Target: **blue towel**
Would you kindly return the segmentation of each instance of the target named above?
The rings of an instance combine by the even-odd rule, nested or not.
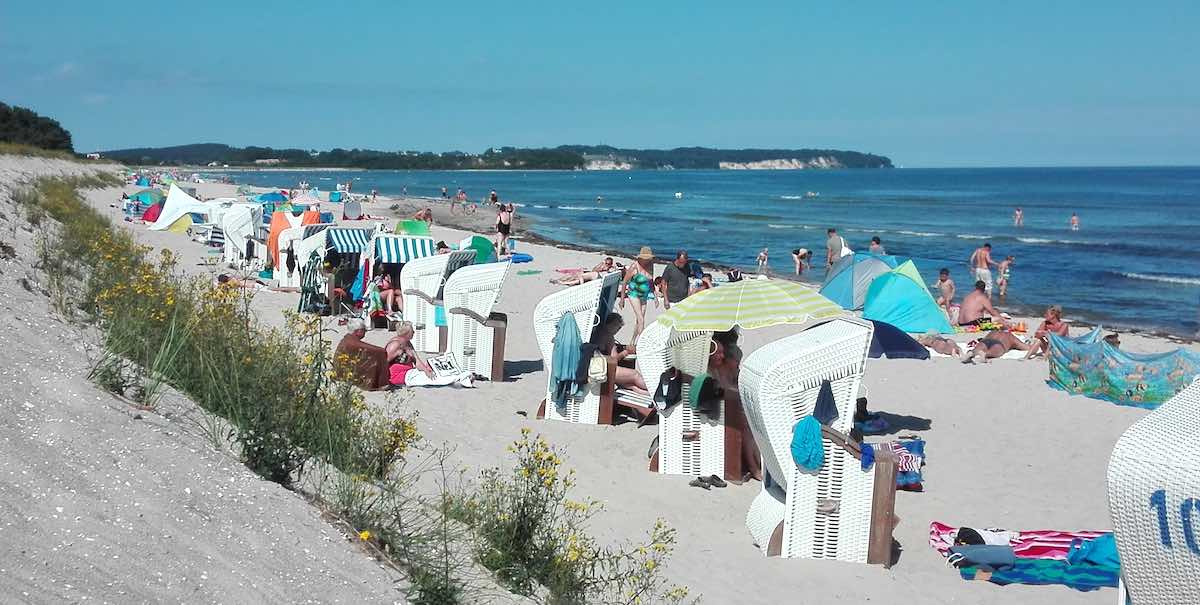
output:
[[[839,417],[830,381],[826,380],[822,382],[812,414],[821,424],[828,426]]]
[[[1063,585],[1079,591],[1089,591],[1104,587],[1117,587],[1120,575],[1119,571],[1107,567],[1084,564],[1072,565],[1065,561],[1059,560],[1023,558],[1016,558],[1013,568],[993,571],[989,581],[998,585],[1016,584],[1039,585]],[[966,566],[959,569],[961,575],[964,579],[973,580],[979,568],[972,566]]]
[[[552,382],[555,386],[554,391],[554,404],[560,407],[565,406],[566,400],[577,392],[575,379],[579,363],[581,341],[578,326],[572,314],[568,312],[563,314],[556,326],[556,333],[553,342],[551,373]]]
[[[1074,539],[1068,550],[1067,561],[1073,565],[1082,564],[1087,564],[1114,569],[1120,571],[1120,561],[1114,534],[1107,533],[1091,540]]]
[[[820,423],[812,416],[806,416],[796,423],[793,430],[793,438],[791,444],[791,451],[793,459],[796,464],[808,470],[817,470],[823,465],[824,457]]]

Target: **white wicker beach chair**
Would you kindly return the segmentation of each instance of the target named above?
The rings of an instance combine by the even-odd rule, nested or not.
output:
[[[430,256],[413,260],[405,264],[401,271],[400,282],[404,305],[404,318],[412,324],[415,332],[411,342],[417,351],[435,353],[443,351],[445,344],[442,340],[441,331],[436,324],[436,308],[442,304],[439,296],[448,276],[447,271],[452,268],[468,264],[475,254],[473,250],[454,251],[450,254]]]
[[[1200,447],[1200,378],[1190,385],[1126,430],[1114,447],[1107,472],[1109,507],[1120,557],[1123,583],[1133,604],[1200,604]]]
[[[553,402],[554,385],[549,365],[553,360],[554,339],[559,321],[566,312],[574,315],[581,337],[585,342],[600,321],[599,312],[601,297],[606,288],[616,288],[620,281],[620,272],[611,272],[597,279],[550,294],[540,301],[534,310],[534,326],[536,338],[544,360],[547,382],[545,392],[544,419],[589,424],[599,424],[602,385],[597,385],[568,400],[561,411]]]
[[[764,469],[775,483],[756,496],[747,516],[747,528],[764,553],[790,557],[867,562],[871,537],[872,504],[875,478],[873,470],[863,471],[853,455],[827,438],[823,440],[826,462],[817,472],[807,471],[793,462],[790,447],[794,426],[800,419],[811,414],[824,381],[830,382],[839,417],[828,427],[847,436],[853,424],[855,400],[872,336],[872,325],[857,319],[838,318],[772,343],[754,352],[743,361],[739,382],[745,413],[763,458]],[[836,502],[836,511],[818,512],[818,502]],[[886,540],[889,551],[891,540],[889,523]]]
[[[725,477],[725,403],[721,402],[716,421],[697,412],[685,403],[674,405],[660,412],[657,468],[659,473],[666,474],[704,476],[715,475]],[[655,321],[648,325],[638,339],[638,370],[647,386],[652,390],[657,386],[664,371],[673,367],[688,375],[694,376],[706,371],[712,344],[712,331],[679,331]],[[688,382],[682,386],[683,400],[687,400],[692,383]]]
[[[492,310],[500,295],[504,279],[511,265],[508,261],[464,267],[453,273],[444,285],[443,300],[447,315],[449,345],[447,349],[458,360],[461,369],[494,381],[502,381],[505,377],[503,371],[507,316]]]

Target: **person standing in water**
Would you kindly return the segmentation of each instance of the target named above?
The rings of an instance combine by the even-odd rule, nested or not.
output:
[[[881,242],[881,238],[878,236],[874,236],[871,238],[871,242],[868,249],[871,254],[880,255],[885,255],[886,251]]]
[[[1023,227],[1023,211],[1021,207],[1017,207],[1014,212],[1013,217],[1013,223],[1015,227]]]
[[[766,274],[768,262],[768,248],[764,247],[759,253],[757,257],[758,273],[762,275]]]
[[[1080,222],[1077,214],[1073,212],[1069,222],[1071,231],[1078,231],[1080,227]]]
[[[997,281],[997,285],[999,289],[999,295],[1002,299],[1006,296],[1011,277],[1011,268],[1015,260],[1015,256],[1009,255],[997,265],[997,269],[999,276]]]
[[[999,265],[990,257],[991,247],[990,243],[984,243],[982,246],[974,251],[969,260],[969,266],[972,269],[977,280],[986,286],[985,291],[990,300],[993,285],[991,267]]]

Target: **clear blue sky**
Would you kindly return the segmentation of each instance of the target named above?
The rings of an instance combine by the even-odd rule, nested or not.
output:
[[[601,143],[632,147],[826,147],[882,153],[904,166],[1200,164],[1200,2],[802,2],[412,2],[209,2],[0,2],[0,99],[58,118],[74,135],[78,151],[205,142],[282,146],[481,151],[491,145],[550,146],[567,143]]]

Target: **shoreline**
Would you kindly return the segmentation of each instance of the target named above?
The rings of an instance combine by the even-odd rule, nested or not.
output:
[[[375,202],[364,202],[364,210],[388,212],[391,219],[411,218],[412,214],[423,207],[433,210],[435,224],[459,230],[473,232],[494,239],[493,215],[488,207],[481,205],[473,215],[455,215],[450,213],[448,204],[441,198],[422,196],[379,196]],[[1075,311],[1069,303],[1064,305],[1064,318],[1073,326],[1084,328],[1102,327],[1104,331],[1141,335],[1184,345],[1200,343],[1200,336],[1176,333],[1156,327],[1111,321]],[[591,246],[562,241],[533,232],[537,222],[532,216],[520,213],[519,209],[514,221],[513,234],[520,243],[551,246],[562,250],[628,259],[637,252],[599,245]],[[1043,309],[1030,305],[1007,301],[994,303],[1012,317],[1040,319]],[[735,268],[747,275],[757,274],[751,268],[711,262],[698,258],[704,268],[723,273]],[[823,281],[771,271],[771,278],[790,280],[818,287]],[[673,257],[655,254],[655,263],[669,263]],[[401,205],[401,210],[390,210],[390,205]],[[271,189],[253,186],[251,188],[266,191]]]

